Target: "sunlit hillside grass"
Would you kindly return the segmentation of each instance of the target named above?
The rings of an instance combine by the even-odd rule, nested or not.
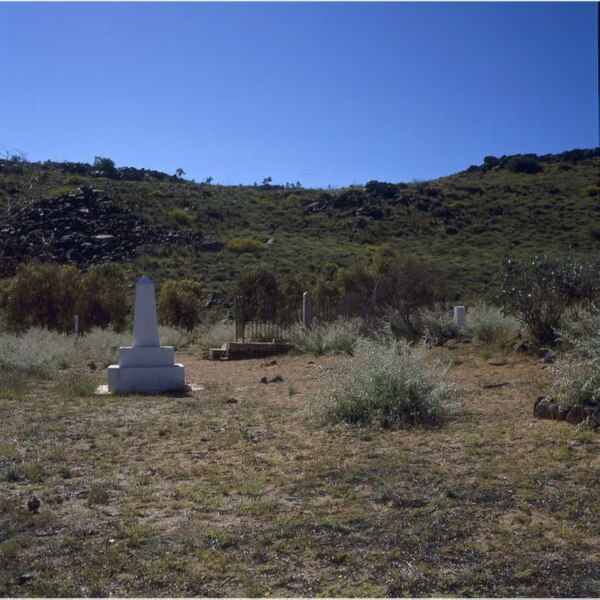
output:
[[[503,257],[520,257],[542,251],[557,255],[568,251],[583,257],[600,251],[599,156],[567,161],[559,155],[539,161],[543,170],[534,174],[514,172],[504,168],[491,170],[473,169],[432,181],[399,184],[392,199],[366,192],[363,187],[340,190],[294,189],[281,186],[228,186],[201,184],[176,178],[147,176],[143,181],[130,181],[64,172],[62,163],[24,163],[13,169],[4,162],[0,172],[0,210],[15,210],[24,203],[73,191],[82,183],[106,190],[115,201],[133,208],[155,225],[176,228],[190,228],[231,241],[220,253],[197,251],[187,247],[145,247],[130,266],[133,272],[145,271],[159,281],[167,277],[201,277],[208,291],[220,291],[250,266],[266,262],[282,273],[301,267],[316,275],[335,265],[344,266],[367,260],[377,244],[390,243],[400,251],[432,262],[443,274],[452,298],[472,299],[491,290],[495,272]],[[345,194],[351,205],[312,213],[307,207],[313,203],[332,203]],[[352,199],[355,191],[366,210],[358,215]],[[238,239],[245,239],[246,252]]]

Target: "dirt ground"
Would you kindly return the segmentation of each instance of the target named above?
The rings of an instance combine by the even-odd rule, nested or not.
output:
[[[213,362],[180,354],[194,391],[184,397],[73,397],[54,382],[36,382],[0,392],[0,591],[3,595],[288,596],[463,596],[600,596],[600,436],[591,430],[533,418],[533,400],[549,389],[549,374],[536,359],[511,354],[505,366],[488,365],[482,350],[467,346],[455,350],[437,349],[431,355],[450,364],[449,376],[461,387],[462,409],[440,428],[403,431],[318,428],[311,419],[310,407],[346,357],[289,356],[233,362]],[[38,514],[27,510],[27,499],[33,493],[42,501]],[[281,375],[283,382],[262,384],[260,378]]]

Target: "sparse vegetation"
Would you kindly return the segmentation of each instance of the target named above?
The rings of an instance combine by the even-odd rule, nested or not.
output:
[[[352,354],[354,346],[359,338],[360,335],[361,323],[360,319],[345,319],[341,318],[333,322],[316,323],[309,329],[298,327],[294,328],[292,335],[292,342],[297,349],[301,351],[316,355],[331,354]]]
[[[491,305],[479,304],[469,308],[467,316],[466,326],[469,332],[479,341],[489,345],[500,347],[507,345],[517,336],[520,330],[520,323],[516,318],[509,315],[505,315],[500,309]]]
[[[556,399],[563,404],[570,405],[600,404],[600,313],[588,314],[582,319],[578,319],[570,324],[569,328],[562,331],[560,336],[561,342],[569,349],[559,360],[553,369],[556,380]],[[595,424],[600,427],[600,422]]]
[[[229,239],[226,244],[226,248],[232,252],[237,253],[256,253],[267,249],[267,245],[263,242],[255,238],[248,236],[238,237]]]

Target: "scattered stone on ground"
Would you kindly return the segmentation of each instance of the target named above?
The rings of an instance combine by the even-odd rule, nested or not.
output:
[[[21,575],[20,574],[18,581],[19,585],[22,585],[31,581],[34,579],[34,575],[31,573],[25,573]]]
[[[225,399],[225,404],[237,404],[238,402],[238,400],[236,398],[232,397]]]
[[[41,503],[39,499],[34,495],[32,495],[28,498],[27,503],[27,507],[30,512],[32,512],[37,513],[40,507]]]
[[[260,382],[264,384],[275,383],[279,383],[284,381],[282,376],[281,375],[277,375],[270,380],[265,376],[261,378]]]
[[[507,364],[508,362],[505,358],[499,357],[495,358],[491,358],[486,361],[488,365],[498,366],[502,366]]]
[[[560,421],[564,420],[572,424],[577,424],[589,418],[598,425],[600,425],[600,406],[596,404],[579,404],[571,406],[559,404],[552,398],[545,396],[539,396],[534,405],[534,416],[545,419],[551,419]]]
[[[215,237],[206,237],[195,231],[178,229],[174,230],[152,227],[130,209],[117,205],[105,192],[84,185],[75,193],[63,195],[56,198],[36,201],[9,215],[0,226],[0,276],[13,275],[18,264],[35,256],[38,261],[55,261],[61,263],[74,263],[81,267],[107,261],[129,261],[133,259],[139,247],[145,244],[185,244],[199,250],[216,251],[223,249],[223,241]]]
[[[483,385],[480,386],[485,389],[492,389],[511,385],[511,383],[510,382],[502,381],[503,382],[481,384]]]

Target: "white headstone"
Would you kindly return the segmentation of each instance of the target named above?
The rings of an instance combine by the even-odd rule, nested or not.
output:
[[[119,364],[108,366],[108,387],[111,392],[122,393],[140,392],[145,393],[152,393],[181,390],[185,387],[184,365],[174,363],[175,351],[173,346],[160,346],[154,284],[148,277],[144,276],[137,282],[134,315],[133,347],[119,347]]]
[[[466,308],[463,306],[454,306],[454,324],[460,327],[464,326],[466,318]]]

